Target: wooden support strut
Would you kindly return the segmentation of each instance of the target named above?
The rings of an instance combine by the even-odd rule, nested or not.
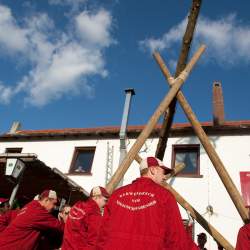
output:
[[[188,21],[185,33],[183,37],[181,50],[176,68],[175,77],[177,77],[184,68],[185,68],[188,57],[193,36],[195,29],[196,24],[200,10],[201,6],[202,0],[192,0],[192,4],[188,18]],[[165,113],[159,135],[159,138],[155,155],[158,158],[162,160],[164,157],[166,147],[170,131],[172,125],[176,107],[176,103],[177,99],[175,98],[174,98],[170,105],[168,109]]]
[[[117,186],[124,175],[137,154],[155,127],[160,117],[165,111],[179,90],[181,86],[187,78],[195,64],[198,60],[205,49],[204,45],[199,48],[190,61],[184,71],[180,74],[178,78],[173,81],[173,85],[168,93],[164,98],[154,113],[134,144],[133,145],[119,166],[109,182],[106,187],[108,192],[113,193],[112,192]]]
[[[185,210],[189,211],[192,217],[221,245],[222,245],[225,250],[234,250],[234,247],[216,230],[210,223],[206,221],[207,220],[187,202],[176,190],[167,183],[164,183],[162,186],[170,191],[174,196],[176,200]],[[179,163],[181,164],[176,165],[173,172],[167,176],[167,180],[173,176],[177,174],[183,169],[185,165],[184,163]],[[140,156],[138,154],[135,158],[135,159],[140,165],[141,160],[142,160]]]
[[[247,210],[244,205],[243,200],[240,194],[223,164],[204,131],[195,115],[186,99],[181,91],[179,91],[176,96],[186,115],[192,125],[195,132],[198,137],[218,174],[232,200],[242,219],[245,223],[248,222],[248,214]],[[174,81],[167,67],[164,62],[159,53],[156,52],[153,54],[156,61],[160,67],[162,72],[168,81],[171,86]]]

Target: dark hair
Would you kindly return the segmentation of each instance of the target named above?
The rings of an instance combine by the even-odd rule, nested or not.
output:
[[[141,177],[142,176],[146,175],[149,171],[149,169],[148,168],[144,168],[146,169],[142,169],[140,172]]]

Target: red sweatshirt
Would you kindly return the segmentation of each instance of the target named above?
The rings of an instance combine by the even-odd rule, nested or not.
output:
[[[237,239],[236,250],[250,250],[250,224],[248,224],[244,225],[244,226],[240,228]]]
[[[102,216],[101,215],[100,209],[95,201],[91,199],[86,202],[80,201],[75,204],[71,209],[65,225],[64,236],[63,241],[62,250],[90,250],[95,249],[96,243]]]
[[[12,222],[0,235],[0,250],[32,250],[36,249],[39,243],[41,232],[48,230],[54,230],[58,231],[63,232],[63,224],[50,214],[45,208],[41,206],[39,202],[34,200],[28,204],[19,212],[17,216]]]
[[[154,182],[148,178],[142,177],[137,179],[131,184],[117,189],[111,196],[105,208],[98,243],[97,250],[199,250],[188,235],[185,230],[176,201],[172,194],[167,190]]]
[[[0,232],[2,232],[14,219],[17,215],[20,210],[9,210],[4,213],[5,214],[0,215]]]

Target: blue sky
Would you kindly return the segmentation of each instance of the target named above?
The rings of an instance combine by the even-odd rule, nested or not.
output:
[[[0,134],[8,131],[13,121],[21,121],[23,129],[37,129],[112,126],[120,125],[125,97],[124,89],[134,87],[136,94],[132,102],[129,124],[137,125],[146,123],[168,90],[168,86],[152,56],[152,50],[157,48],[174,75],[175,64],[178,58],[182,38],[191,1],[175,0],[147,0],[143,1],[125,0],[107,0],[103,1],[91,0],[35,0],[31,1],[11,0],[0,0],[0,130]],[[210,121],[212,117],[212,81],[222,81],[225,107],[225,116],[227,120],[248,120],[250,103],[250,34],[249,1],[222,1],[203,1],[192,48],[192,53],[204,42],[208,47],[183,87],[183,92],[200,121]],[[179,106],[174,122],[186,122],[186,117]]]

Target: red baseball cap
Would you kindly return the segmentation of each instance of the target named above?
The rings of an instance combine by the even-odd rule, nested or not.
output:
[[[108,193],[106,189],[100,186],[97,186],[93,188],[92,189],[90,193],[91,198],[92,197],[94,196],[101,195],[107,198],[109,198],[110,194]]]
[[[165,174],[171,173],[173,171],[172,169],[165,166],[162,161],[155,157],[148,157],[144,159],[143,159],[140,164],[140,171],[144,169],[146,169],[150,167],[159,167],[165,170]]]
[[[57,195],[55,191],[53,190],[45,190],[41,193],[40,198],[50,198],[57,199]]]

